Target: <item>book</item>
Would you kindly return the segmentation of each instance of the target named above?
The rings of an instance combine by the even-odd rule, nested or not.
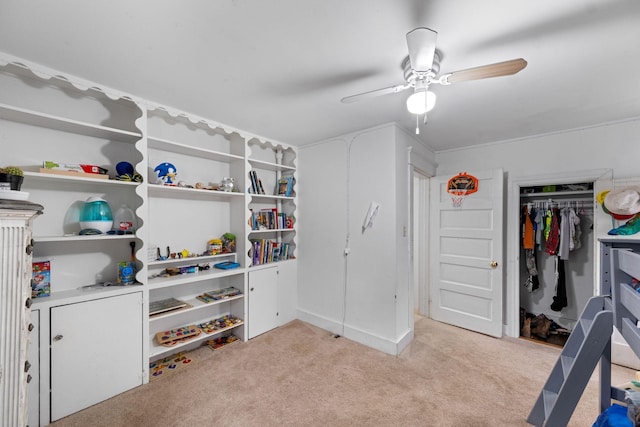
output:
[[[50,261],[44,261],[40,262],[32,262],[32,279],[31,283],[32,289],[32,298],[36,298],[50,296],[50,288],[51,272]]]
[[[182,308],[187,306],[188,304],[182,301],[178,300],[174,298],[162,299],[164,300],[153,301],[149,303],[149,315],[151,316]]]
[[[209,291],[197,296],[196,298],[203,302],[208,303],[225,299],[229,298],[233,296],[241,295],[241,291],[233,287],[228,287],[226,288]]]
[[[258,194],[259,190],[258,189],[257,176],[255,171],[251,170],[250,172],[249,170],[249,176],[251,184],[251,192],[254,194]]]
[[[291,176],[287,176],[285,177],[281,177],[278,182],[278,185],[276,194],[281,196],[290,197],[291,195],[292,188],[293,182],[293,177]]]

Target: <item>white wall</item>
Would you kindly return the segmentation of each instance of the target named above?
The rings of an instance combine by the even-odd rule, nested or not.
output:
[[[411,334],[410,314],[409,221],[409,151],[407,144],[414,141],[399,135],[395,125],[389,124],[299,148],[298,216],[299,220],[299,264],[298,315],[301,319],[391,354],[397,354],[407,342]],[[363,221],[372,200],[381,206],[372,228],[362,232]],[[428,151],[418,148],[421,166],[428,169],[433,160]],[[345,248],[349,248],[349,256],[343,256]]]
[[[513,141],[501,142],[466,149],[454,150],[436,153],[437,175],[444,175],[472,169],[486,169],[503,168],[510,187],[514,180],[521,181],[529,177],[533,180],[541,176],[565,173],[586,174],[590,171],[612,169],[614,178],[627,178],[640,176],[640,146],[638,142],[640,135],[640,120],[637,120]],[[516,300],[514,294],[518,285],[518,278],[515,273],[516,259],[509,259],[507,263],[507,274],[505,286],[505,304]],[[508,238],[509,231],[518,229],[516,224],[510,224],[505,221],[504,232],[507,237],[507,254],[514,254],[513,239]],[[511,307],[505,307],[505,326],[507,331],[517,329],[512,325],[519,320],[512,315]],[[507,195],[507,207],[511,202],[510,191]]]
[[[517,177],[572,171],[581,171],[595,169],[613,169],[615,178],[635,176],[640,174],[638,157],[640,157],[640,119],[621,123],[536,137],[514,141],[500,142],[466,149],[436,152],[437,174],[457,172],[465,166],[487,169],[502,168],[508,175],[509,179]]]

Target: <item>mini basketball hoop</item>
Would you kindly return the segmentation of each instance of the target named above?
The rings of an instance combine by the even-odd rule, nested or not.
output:
[[[453,207],[461,207],[464,200],[469,194],[475,193],[478,189],[478,179],[466,172],[462,172],[449,179],[447,186],[447,191],[451,196]]]

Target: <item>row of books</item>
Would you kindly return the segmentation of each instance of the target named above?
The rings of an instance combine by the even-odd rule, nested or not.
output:
[[[251,211],[251,226],[252,230],[267,230],[288,229],[293,228],[293,217],[289,216],[282,212],[278,212],[276,208],[265,208],[257,212]]]
[[[290,252],[290,246],[287,242],[281,244],[276,241],[264,239],[259,240],[251,240],[252,245],[249,254],[252,260],[252,265],[258,265],[286,260],[290,259],[291,255]]]
[[[294,181],[293,176],[282,176],[278,181],[274,190],[274,194],[280,196],[291,197],[292,195],[293,185]],[[251,184],[249,191],[252,194],[259,194],[263,195],[266,194],[261,180],[259,179],[255,170],[251,170],[249,173],[249,176]]]
[[[264,188],[263,188],[261,180],[259,179],[255,170],[251,170],[249,173],[249,176],[251,184],[250,192],[253,194],[265,194]]]

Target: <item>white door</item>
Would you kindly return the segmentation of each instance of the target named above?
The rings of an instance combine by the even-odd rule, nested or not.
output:
[[[446,192],[447,182],[453,175],[432,177],[430,181],[430,242],[431,246],[430,279],[430,311],[432,319],[496,337],[502,336],[503,290],[503,208],[504,204],[503,185],[503,171],[499,169],[488,171],[468,171],[479,180],[478,191],[467,196],[460,207],[453,206],[450,194]]]
[[[249,339],[253,338],[270,330],[278,327],[278,266],[249,271],[249,290],[248,309],[249,311],[248,334]]]
[[[51,422],[142,384],[142,291],[128,294],[55,307],[51,308]]]

